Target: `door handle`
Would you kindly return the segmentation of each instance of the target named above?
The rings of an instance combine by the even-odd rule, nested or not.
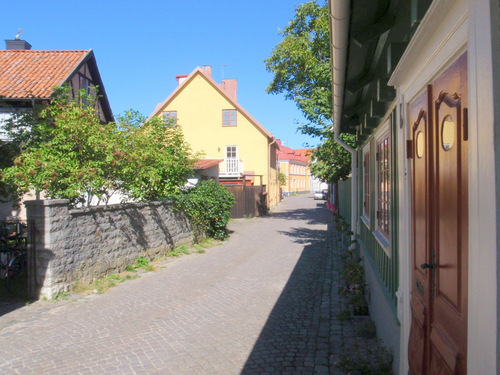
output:
[[[431,263],[432,264],[426,263],[424,263],[420,265],[421,268],[425,270],[426,269],[434,269],[435,267],[435,265]]]

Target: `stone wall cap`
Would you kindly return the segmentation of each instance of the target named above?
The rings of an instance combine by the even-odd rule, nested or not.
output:
[[[68,206],[71,202],[67,199],[55,199],[51,200],[28,200],[24,201],[24,205],[27,206]]]
[[[77,208],[69,210],[69,214],[73,215],[77,214],[81,214],[93,212],[98,212],[119,210],[126,209],[132,209],[150,206],[169,206],[173,205],[173,201],[151,201],[149,202],[130,202],[124,203],[112,204],[105,206],[94,206]]]

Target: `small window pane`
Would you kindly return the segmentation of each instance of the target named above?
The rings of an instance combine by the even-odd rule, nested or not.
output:
[[[445,151],[449,151],[453,147],[455,140],[455,123],[453,118],[451,115],[447,115],[444,119],[441,126],[442,146]]]
[[[236,126],[237,124],[237,111],[235,110],[223,110],[223,126]]]

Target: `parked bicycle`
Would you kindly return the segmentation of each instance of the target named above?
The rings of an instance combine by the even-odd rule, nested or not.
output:
[[[27,261],[27,246],[26,225],[14,217],[8,217],[6,220],[0,223],[0,279],[3,279],[5,287],[9,293],[14,294],[22,293],[26,287]]]

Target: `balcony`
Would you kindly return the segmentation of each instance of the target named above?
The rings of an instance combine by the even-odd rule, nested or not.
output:
[[[222,177],[233,177],[231,178],[239,177],[243,176],[244,172],[244,164],[242,160],[237,158],[226,158],[222,164],[219,172],[219,176]]]

